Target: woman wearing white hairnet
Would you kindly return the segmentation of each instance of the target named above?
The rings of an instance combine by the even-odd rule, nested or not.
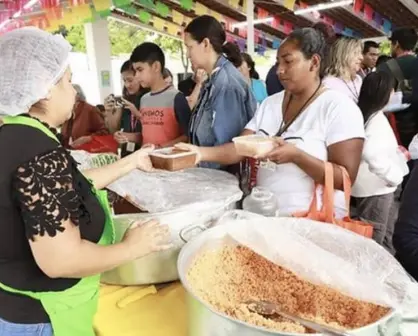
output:
[[[85,336],[94,335],[92,321],[96,310],[100,273],[150,253],[170,247],[167,228],[153,221],[130,229],[120,243],[112,245],[114,238],[114,231],[106,196],[100,189],[133,169],[148,169],[150,165],[148,153],[139,151],[107,167],[80,173],[70,155],[60,144],[56,136],[56,128],[70,118],[75,98],[75,92],[71,83],[71,73],[68,67],[70,46],[62,37],[53,35],[34,28],[23,28],[0,36],[0,115],[7,115],[1,119],[0,136],[0,283],[0,335]]]

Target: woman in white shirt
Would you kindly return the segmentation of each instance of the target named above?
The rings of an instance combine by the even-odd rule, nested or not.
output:
[[[330,50],[327,61],[326,76],[324,80],[324,84],[327,88],[335,90],[345,94],[357,103],[359,94],[362,83],[362,78],[358,75],[363,59],[362,50],[364,49],[361,41],[353,38],[341,37],[334,42]]]
[[[268,168],[260,167],[257,178],[257,185],[269,189],[277,196],[281,213],[287,215],[307,210],[311,202],[316,183],[324,184],[324,161],[329,161],[346,168],[353,182],[356,177],[363,147],[364,128],[361,112],[353,101],[341,94],[325,90],[322,85],[323,71],[323,61],[326,51],[326,43],[322,34],[311,28],[304,28],[293,31],[281,45],[278,54],[278,77],[286,90],[264,100],[253,119],[248,124],[242,134],[247,135],[261,132],[265,132],[272,136],[278,136],[276,148],[261,159],[269,160],[275,163],[274,170]],[[197,147],[183,144],[182,147],[196,151],[201,161],[212,161],[227,165],[241,161],[243,158],[237,155],[233,143],[215,147]],[[345,213],[344,197],[341,191],[337,191],[336,208],[336,215],[341,218]],[[335,188],[341,190],[343,186],[342,175],[340,169],[334,169]],[[295,137],[300,140],[285,141],[290,137]]]
[[[382,110],[388,102],[393,92],[394,82],[394,77],[385,72],[375,72],[370,74],[365,78],[360,92],[358,104],[362,112],[365,125],[365,140],[362,158],[357,178],[352,190],[352,195],[355,199],[358,215],[362,220],[369,222],[374,226],[373,240],[392,251],[392,240],[393,230],[388,229],[395,191],[398,185],[402,183],[403,177],[407,174],[408,170],[406,159],[398,149],[398,143],[390,125]]]

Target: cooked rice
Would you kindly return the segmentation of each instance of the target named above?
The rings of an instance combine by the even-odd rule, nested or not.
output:
[[[250,312],[244,303],[250,300],[265,300],[278,304],[284,312],[340,329],[355,329],[376,322],[389,312],[388,308],[354,299],[326,286],[315,285],[300,278],[290,271],[274,264],[246,247],[240,246],[225,246],[221,248],[202,252],[194,261],[187,274],[188,280],[196,295],[215,309],[232,317],[256,326],[264,327],[272,330],[291,333],[311,333],[305,327],[280,317],[266,318],[258,314]]]

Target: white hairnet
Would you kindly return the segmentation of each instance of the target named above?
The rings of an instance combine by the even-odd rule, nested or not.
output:
[[[41,100],[46,98],[50,90],[61,78],[65,72],[69,64],[69,54],[71,50],[71,45],[60,35],[53,35],[49,33],[33,27],[26,27],[7,33],[0,37],[0,115],[16,115],[28,112],[31,106]]]

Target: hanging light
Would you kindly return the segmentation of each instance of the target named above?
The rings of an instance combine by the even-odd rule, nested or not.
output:
[[[32,7],[37,3],[40,1],[38,0],[31,0],[25,4],[23,8],[26,10],[31,8]]]
[[[294,11],[295,16],[296,15],[300,15],[317,11],[325,10],[333,8],[342,7],[350,5],[353,3],[353,0],[343,0],[339,1],[335,1],[326,3],[322,3],[305,8],[298,9]]]
[[[274,18],[272,17],[268,17],[270,18],[258,19],[253,21],[253,23],[254,25],[264,23],[270,23],[274,21]],[[241,28],[247,26],[248,24],[248,22],[246,21],[242,22],[241,22],[233,24],[232,27],[233,29],[237,28]]]

